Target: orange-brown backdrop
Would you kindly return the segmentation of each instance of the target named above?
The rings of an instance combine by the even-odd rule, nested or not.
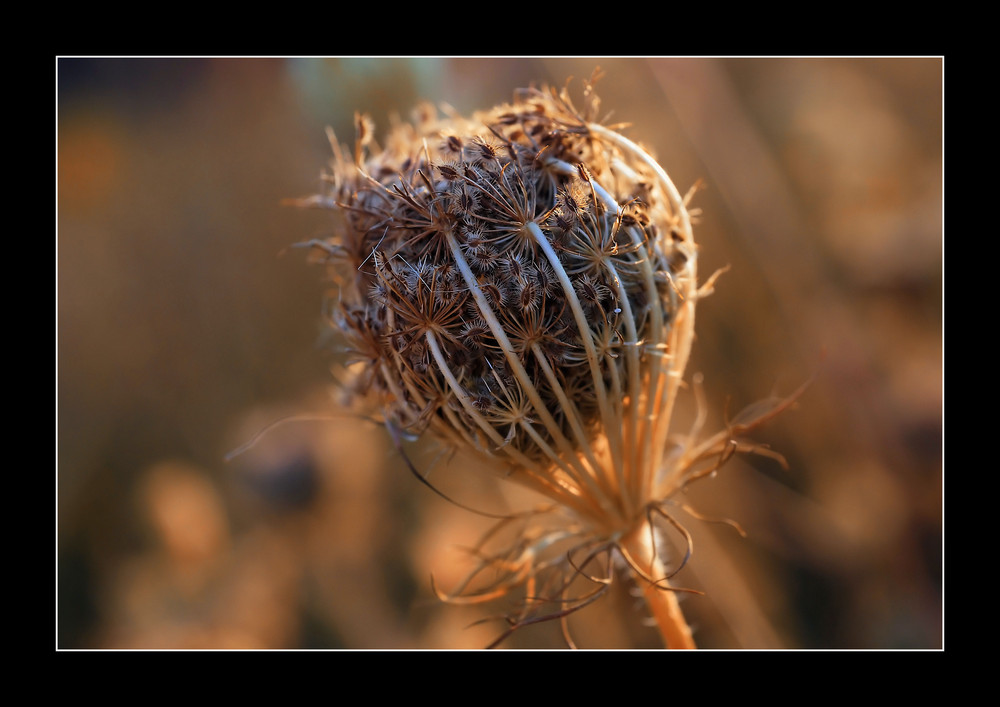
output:
[[[430,592],[430,573],[444,585],[458,580],[464,559],[456,547],[473,543],[483,521],[440,500],[413,479],[380,430],[365,421],[336,416],[321,318],[321,275],[292,244],[328,232],[323,214],[282,207],[282,199],[312,194],[329,153],[325,126],[349,142],[354,111],[366,111],[382,126],[424,98],[466,112],[509,99],[517,86],[587,78],[598,64],[607,74],[597,87],[612,120],[631,123],[628,135],[650,147],[682,190],[699,181],[701,275],[732,266],[700,308],[692,372],[703,372],[714,427],[743,406],[774,392],[788,393],[816,374],[800,405],[757,435],[788,458],[788,470],[763,457],[738,459],[690,492],[703,511],[738,520],[749,534],[744,540],[726,526],[695,525],[694,555],[680,582],[706,593],[683,599],[700,645],[709,648],[938,648],[942,646],[943,61],[939,58],[611,59],[58,59],[57,402],[58,648],[479,648],[502,629],[499,623],[472,624],[490,611],[440,605]],[[657,646],[633,599],[625,591],[573,618],[574,638],[585,648]],[[523,500],[472,474],[459,458],[449,467],[418,447],[412,457],[449,495],[505,509]],[[560,648],[558,626],[524,628],[504,646]],[[229,463],[223,458],[268,424],[289,415],[315,416],[275,427]]]

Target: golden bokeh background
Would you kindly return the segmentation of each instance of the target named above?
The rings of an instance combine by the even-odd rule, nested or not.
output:
[[[605,108],[660,159],[682,191],[695,184],[702,277],[731,266],[700,309],[691,373],[703,372],[712,430],[745,405],[816,378],[796,406],[755,436],[786,456],[788,470],[765,457],[741,457],[690,490],[690,501],[707,514],[736,519],[749,535],[741,539],[730,527],[691,522],[695,554],[677,580],[704,593],[682,599],[699,645],[708,648],[933,649],[942,647],[943,63],[941,58],[558,58],[58,59],[57,405],[57,646],[62,649],[320,648],[363,649],[482,648],[504,629],[493,607],[447,606],[434,599],[429,576],[447,588],[468,564],[458,548],[472,544],[489,523],[444,501],[416,482],[382,430],[337,412],[320,318],[321,274],[293,244],[328,232],[325,214],[281,206],[282,199],[312,194],[330,151],[324,127],[350,142],[355,110],[370,113],[380,127],[427,99],[465,113],[510,99],[516,87],[587,78],[598,65],[606,74],[597,86]],[[584,648],[647,648],[659,644],[625,585],[570,621],[575,641]],[[447,494],[478,507],[504,511],[529,502],[456,459],[447,465],[418,445],[410,457]],[[525,627],[502,645],[509,648],[562,648],[558,624]],[[225,456],[288,415],[235,459]]]

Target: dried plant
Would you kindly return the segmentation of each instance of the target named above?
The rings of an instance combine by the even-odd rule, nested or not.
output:
[[[690,537],[676,516],[678,490],[722,465],[735,451],[763,451],[740,436],[787,405],[789,400],[772,400],[736,418],[722,432],[702,438],[699,422],[688,436],[671,435],[671,416],[692,346],[696,303],[711,291],[714,276],[698,287],[697,256],[688,201],[649,153],[599,118],[599,99],[588,81],[578,108],[565,90],[519,89],[512,103],[466,118],[422,107],[411,124],[395,124],[383,145],[377,145],[370,119],[358,115],[353,151],[331,138],[334,156],[322,193],[296,203],[331,210],[339,219],[333,236],[306,242],[328,267],[338,286],[328,315],[345,340],[352,376],[346,388],[350,398],[372,404],[395,441],[425,435],[481,458],[489,469],[552,500],[546,508],[503,518],[473,551],[479,564],[467,583],[438,595],[455,602],[493,600],[520,589],[524,597],[498,641],[525,624],[567,616],[605,593],[621,563],[645,586],[644,596],[668,647],[695,647],[670,580],[688,556],[665,569],[660,531],[671,528],[690,547]],[[490,545],[507,529],[509,542]]]

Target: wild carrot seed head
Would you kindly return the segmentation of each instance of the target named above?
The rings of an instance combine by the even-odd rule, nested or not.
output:
[[[320,203],[337,210],[343,222],[324,247],[341,287],[333,317],[355,357],[356,395],[376,401],[387,424],[403,432],[426,433],[502,466],[505,475],[559,502],[588,527],[608,535],[627,532],[650,504],[673,492],[661,470],[673,400],[687,360],[696,299],[695,250],[685,205],[665,173],[647,153],[616,131],[597,122],[597,99],[588,85],[585,104],[578,109],[564,92],[530,89],[517,92],[515,101],[469,117],[441,119],[424,106],[416,123],[395,125],[382,150],[376,147],[370,120],[359,116],[355,149],[337,149]]]

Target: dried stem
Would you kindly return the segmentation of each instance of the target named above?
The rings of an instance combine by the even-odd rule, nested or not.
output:
[[[639,581],[645,581],[644,597],[648,607],[654,618],[667,648],[674,649],[696,649],[691,630],[685,619],[679,604],[676,590],[671,588],[667,581],[664,567],[654,550],[649,522],[645,520],[642,524],[622,539],[619,543],[620,548],[641,577]]]

